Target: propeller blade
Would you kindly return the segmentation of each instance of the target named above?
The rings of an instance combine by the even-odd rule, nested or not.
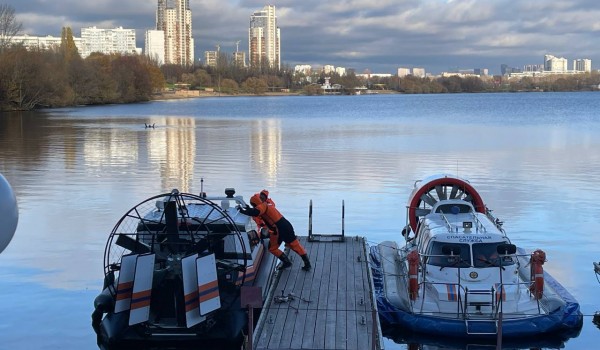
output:
[[[447,188],[444,186],[439,185],[434,187],[440,200],[446,200],[447,198],[446,194]]]
[[[452,188],[451,193],[450,191],[449,199],[455,199],[457,195],[459,189],[458,187],[453,185]]]
[[[425,193],[427,194],[422,195],[420,199],[424,202],[431,206],[434,206],[437,201],[436,199],[432,197],[429,193]]]
[[[425,216],[431,212],[431,209],[426,209],[420,208],[415,210],[415,215],[419,217]]]
[[[115,244],[133,252],[133,253],[142,254],[151,252],[150,246],[143,242],[138,241],[134,239],[128,235],[123,234],[119,234],[115,243]]]

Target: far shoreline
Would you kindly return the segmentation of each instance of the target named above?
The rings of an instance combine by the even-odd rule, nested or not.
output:
[[[221,97],[232,97],[253,96],[257,97],[266,96],[305,96],[304,94],[293,92],[295,93],[287,92],[268,92],[259,95],[255,94],[242,93],[236,94],[232,94],[215,92],[211,92],[195,90],[178,90],[180,91],[168,92],[163,92],[151,95],[151,101],[157,101],[176,100],[194,98]]]

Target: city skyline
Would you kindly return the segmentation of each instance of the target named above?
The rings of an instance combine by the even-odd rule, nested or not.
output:
[[[516,68],[531,64],[543,64],[542,57],[547,54],[574,59],[590,59],[594,62],[600,61],[600,48],[594,43],[600,28],[600,3],[589,0],[554,3],[498,0],[493,2],[478,0],[381,1],[374,4],[356,1],[315,2],[311,0],[299,3],[288,1],[238,1],[190,0],[195,46],[195,57],[203,57],[204,51],[211,50],[218,44],[223,52],[234,53],[238,40],[240,51],[248,51],[247,35],[250,14],[268,4],[276,6],[279,26],[282,32],[281,63],[293,67],[297,64],[330,65],[354,68],[358,73],[368,69],[372,72],[393,73],[400,67],[423,67],[429,72],[437,73],[457,69],[488,68],[491,74],[499,74],[502,62]],[[39,0],[25,1],[9,0],[4,2],[15,9],[17,20],[23,23],[22,34],[59,36],[62,26],[70,26],[78,37],[80,28],[94,26],[101,28],[131,28],[136,30],[137,46],[143,47],[144,31],[155,28],[156,0],[99,0],[93,3],[64,0],[49,2]]]

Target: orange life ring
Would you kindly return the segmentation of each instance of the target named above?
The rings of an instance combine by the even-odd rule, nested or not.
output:
[[[539,299],[543,296],[544,282],[544,275],[542,266],[546,260],[546,255],[544,251],[538,249],[532,253],[530,261],[531,269],[531,284],[529,288],[535,299]]]
[[[416,300],[418,293],[419,287],[418,280],[418,276],[419,254],[414,250],[408,254],[407,258],[409,265],[409,296],[411,300]]]

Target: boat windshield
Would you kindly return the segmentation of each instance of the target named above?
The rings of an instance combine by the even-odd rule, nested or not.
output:
[[[477,268],[486,267],[497,267],[501,264],[502,266],[513,265],[515,262],[513,258],[509,256],[500,257],[497,252],[497,248],[499,244],[504,244],[504,242],[497,242],[495,243],[474,243],[472,247],[473,252],[474,262],[473,266]]]
[[[444,254],[444,246],[448,246],[450,244],[443,242],[433,242],[430,247],[427,257],[427,264],[443,267],[450,267],[461,268],[470,267],[471,258],[470,253],[470,248],[469,244],[451,244],[452,246],[460,249],[460,253],[455,255]]]

